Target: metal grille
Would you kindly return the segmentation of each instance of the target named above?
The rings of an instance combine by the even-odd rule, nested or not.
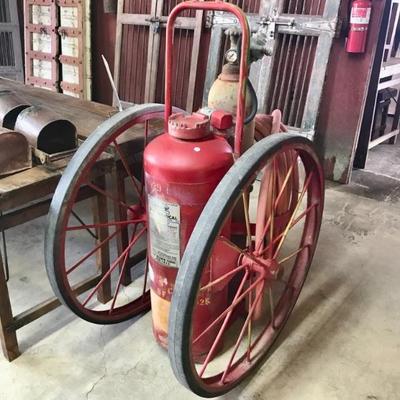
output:
[[[0,0],[0,23],[10,23],[11,21],[10,11],[9,6],[8,0]]]
[[[285,34],[280,34],[278,38],[277,52],[274,66],[272,72],[272,82],[267,99],[267,112],[270,112],[277,108],[283,110],[283,120],[285,124],[295,127],[302,127],[303,115],[309,89],[310,80],[313,69],[315,54],[318,42],[318,37],[289,35]]]
[[[119,89],[122,99],[129,102],[136,103],[143,103],[145,96],[146,69],[147,65],[148,49],[149,33],[148,35],[149,28],[145,26],[129,25],[124,25],[122,31],[121,73],[121,79],[119,85]]]
[[[151,1],[147,0],[125,0],[124,5],[124,13],[137,14],[150,14],[151,12]]]
[[[190,68],[193,44],[193,30],[179,29],[175,31],[174,38],[173,69],[173,83],[172,104],[180,108],[185,109],[188,92],[188,78],[190,74]],[[165,87],[164,89],[165,79],[164,73],[165,53],[165,30],[161,34],[161,41],[156,92],[156,102],[164,103]]]
[[[291,14],[316,15],[322,15],[325,7],[325,0],[286,0],[284,4],[283,11],[284,13]]]
[[[15,58],[13,44],[13,37],[12,32],[0,32],[0,65],[3,66],[15,66]]]
[[[244,12],[249,13],[258,13],[260,8],[260,0],[229,0],[225,2],[228,2],[234,4],[238,6],[243,9]]]

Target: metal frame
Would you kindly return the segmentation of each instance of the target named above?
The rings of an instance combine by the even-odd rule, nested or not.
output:
[[[2,76],[15,79],[20,81],[24,81],[23,61],[22,56],[22,47],[20,33],[20,28],[18,16],[17,4],[15,0],[5,0],[5,4],[8,5],[10,13],[10,22],[0,22],[0,32],[6,32],[12,34],[13,47],[14,59],[14,66],[0,66],[0,76]]]
[[[392,0],[387,2],[385,8],[381,25],[384,29],[381,30],[377,42],[377,48],[373,65],[372,71],[361,128],[354,161],[354,167],[364,169],[366,165],[369,150],[388,140],[390,144],[395,144],[397,137],[400,133],[399,125],[400,119],[400,91],[397,97],[397,103],[391,130],[392,131],[374,140],[371,140],[374,124],[374,117],[376,112],[378,95],[379,91],[388,88],[399,85],[400,83],[400,63],[397,61],[394,62],[389,60],[400,18],[400,0]],[[390,30],[390,23],[394,9],[395,3],[398,8],[393,21],[392,35],[389,38]]]
[[[302,119],[301,129],[311,138],[314,136],[315,128],[331,49],[333,40],[337,32],[339,24],[338,16],[340,0],[327,0],[323,15],[282,14],[283,6],[283,0],[261,0],[259,15],[248,15],[251,29],[254,33],[266,18],[276,16],[276,31],[275,38],[268,43],[273,57],[264,57],[262,61],[253,65],[250,75],[253,81],[258,82],[257,91],[260,112],[267,112],[267,97],[274,82],[272,78],[272,72],[276,57],[277,44],[276,35],[282,34],[318,37],[318,43],[305,107]],[[229,27],[238,23],[235,19],[225,14],[208,15],[208,23],[212,27],[210,51],[208,60],[206,81],[202,103],[206,103],[211,85],[218,76],[218,69],[224,32]],[[292,20],[296,21],[294,25],[287,24]]]
[[[121,59],[122,45],[122,31],[124,25],[136,25],[149,27],[148,56],[147,54],[146,71],[145,94],[144,103],[150,103],[155,101],[156,93],[157,76],[159,72],[158,67],[161,44],[161,29],[165,29],[168,17],[162,15],[164,6],[166,0],[151,0],[151,14],[134,14],[124,13],[125,0],[118,0],[116,43],[114,70],[114,80],[118,89],[120,82]],[[197,66],[199,58],[201,37],[203,28],[203,11],[196,11],[196,18],[188,17],[178,17],[175,26],[176,29],[186,29],[194,31],[194,35],[190,69],[189,86],[186,105],[187,111],[192,111],[194,105],[195,89],[197,73]],[[114,95],[113,104],[117,104],[116,100]]]

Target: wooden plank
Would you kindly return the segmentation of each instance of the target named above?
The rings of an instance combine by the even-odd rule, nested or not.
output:
[[[115,48],[114,69],[114,79],[117,90],[119,89],[120,79],[120,75],[122,44],[122,24],[120,20],[122,14],[124,9],[124,0],[118,0],[117,11],[117,17],[116,40]],[[113,92],[113,106],[116,107],[118,103],[118,100]]]
[[[333,37],[328,34],[321,34],[319,37],[317,46],[309,88],[302,121],[302,128],[306,130],[315,130],[316,123],[322,96],[326,75],[327,67],[331,51],[332,41]]]
[[[389,81],[382,82],[378,84],[378,91],[392,87],[396,87],[394,86],[400,85],[400,76],[399,78],[393,79]]]
[[[122,13],[119,20],[123,25],[128,25],[149,26],[149,27],[153,24],[150,20],[152,17],[152,15],[144,14],[136,14]],[[196,29],[196,22],[194,18],[188,17],[177,17],[175,23],[175,27],[177,28],[193,30]],[[167,23],[168,17],[157,14],[161,29],[161,27],[165,28]]]
[[[145,93],[144,102],[154,102],[155,98],[157,77],[158,69],[158,63],[160,47],[160,33],[153,30],[149,29],[148,49],[147,54],[146,72]],[[163,6],[163,0],[157,1],[159,0],[152,0],[151,7],[151,13],[154,18],[162,14]],[[156,64],[155,59],[157,62]]]
[[[112,174],[113,184],[113,192],[117,194],[117,199],[122,202],[126,202],[126,191],[124,178],[128,175],[120,161],[117,166],[114,170]],[[119,228],[122,230],[117,235],[117,245],[118,255],[119,257],[128,246],[129,242],[129,237],[128,226]],[[116,221],[122,221],[128,219],[128,214],[127,209],[116,202],[113,202],[113,206],[114,216]],[[129,271],[125,269],[125,272],[123,276],[121,281],[124,286],[130,285],[131,281],[129,274]],[[124,267],[123,258],[119,264],[119,270],[121,274]]]
[[[396,60],[396,63],[392,64],[385,64],[383,65],[381,70],[380,77],[381,79],[386,78],[391,76],[400,74],[400,64],[398,61],[398,59],[394,59]]]
[[[44,198],[54,193],[56,187],[61,176],[61,170],[51,171],[43,166],[39,166],[4,178],[0,180],[0,207],[3,212],[12,209],[20,207],[35,201],[39,198]]]
[[[390,139],[400,134],[400,129],[396,129],[396,130],[386,134],[374,140],[370,141],[368,148],[369,150]]]
[[[46,300],[39,304],[21,313],[14,317],[12,323],[8,326],[7,331],[13,331],[17,330],[34,321],[46,314],[52,311],[61,305],[60,301],[54,297],[53,298]],[[84,281],[74,286],[73,289],[78,295],[83,293],[92,288],[100,281],[101,276],[95,276]]]
[[[43,200],[19,209],[13,210],[5,214],[0,217],[0,231],[4,231],[32,220],[47,214],[49,209],[52,198],[49,199]],[[93,197],[94,193],[93,188],[85,187],[80,190],[78,196],[78,201],[82,201],[89,198]]]
[[[195,91],[196,86],[197,70],[199,58],[201,41],[202,37],[203,23],[204,11],[196,11],[196,24],[194,32],[192,52],[190,70],[190,71],[187,100],[186,109],[188,112],[192,112],[194,107]]]

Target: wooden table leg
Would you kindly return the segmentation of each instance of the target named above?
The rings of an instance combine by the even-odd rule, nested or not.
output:
[[[119,201],[126,202],[126,191],[124,177],[125,179],[125,174],[121,168],[117,165],[112,175],[113,181],[113,185]],[[117,241],[118,255],[120,255],[127,247],[129,243],[129,236],[127,227],[121,227],[121,231],[117,236]],[[114,202],[114,215],[116,221],[120,221],[127,220],[127,209]],[[129,268],[125,268],[125,273],[121,281],[122,285],[128,286],[132,281]],[[124,268],[122,260],[119,267],[121,273],[123,266]]]
[[[93,219],[95,224],[100,223],[108,223],[108,203],[106,197],[99,193],[93,199]],[[97,251],[96,255],[98,268],[102,276],[107,272],[110,266],[110,254],[109,245],[103,246]],[[104,304],[111,300],[112,296],[111,291],[111,278],[105,281],[98,291],[97,295],[98,301]],[[96,243],[98,244],[104,241],[109,236],[109,229],[106,227],[96,229],[97,240]],[[96,179],[96,185],[106,191],[106,180],[105,175]]]
[[[2,256],[0,252],[0,338],[2,350],[4,355],[10,362],[17,358],[20,354],[16,333],[16,329],[11,329],[10,327],[13,321],[12,311],[7,284],[5,277]]]

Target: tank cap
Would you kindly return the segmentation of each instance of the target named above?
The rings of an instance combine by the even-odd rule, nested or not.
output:
[[[203,138],[208,136],[211,134],[210,127],[210,120],[208,116],[202,114],[196,113],[190,114],[178,113],[170,116],[169,121],[169,126],[168,133],[173,137],[185,140],[194,140]]]

